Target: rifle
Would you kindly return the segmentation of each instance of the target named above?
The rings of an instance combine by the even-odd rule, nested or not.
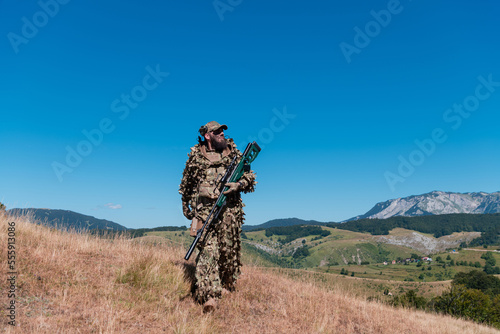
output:
[[[225,207],[226,203],[226,196],[222,193],[228,189],[225,183],[232,182],[237,182],[245,172],[250,171],[250,165],[255,159],[261,150],[258,144],[255,141],[248,144],[239,163],[236,165],[237,156],[234,157],[225,174],[216,187],[220,189],[220,194],[215,204],[209,214],[202,227],[197,232],[196,236],[191,245],[184,259],[188,261],[201,237],[205,229],[209,228],[212,223],[217,220],[219,215]]]

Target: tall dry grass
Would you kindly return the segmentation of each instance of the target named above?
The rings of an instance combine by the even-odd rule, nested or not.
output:
[[[281,333],[499,333],[494,329],[452,318],[410,310],[392,308],[381,304],[368,302],[340,289],[327,289],[317,284],[285,277],[253,267],[245,267],[236,292],[224,298],[214,314],[204,315],[200,306],[193,302],[190,294],[193,266],[182,261],[186,249],[162,244],[139,243],[125,238],[103,239],[84,234],[64,232],[32,224],[28,216],[12,218],[0,217],[1,275],[5,277],[7,270],[7,223],[13,219],[16,223],[17,269],[18,273],[17,310],[18,327],[8,326],[5,310],[8,300],[6,292],[0,296],[2,308],[0,330],[11,333]]]

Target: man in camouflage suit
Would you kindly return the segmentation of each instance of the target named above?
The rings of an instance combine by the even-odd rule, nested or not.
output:
[[[199,253],[196,259],[196,271],[195,298],[198,302],[203,303],[205,312],[212,312],[217,306],[217,301],[224,294],[235,290],[235,284],[240,274],[241,262],[241,245],[240,234],[244,218],[243,205],[240,194],[254,191],[255,181],[255,175],[253,170],[245,173],[238,182],[227,182],[228,189],[224,193],[227,197],[226,206],[217,219],[204,233],[204,237],[198,245]],[[182,196],[183,212],[186,218],[192,220],[191,231],[191,236],[195,236],[197,231],[207,218],[219,195],[219,191],[216,187],[217,182],[223,177],[234,156],[238,156],[237,163],[242,155],[232,140],[224,138],[224,131],[228,127],[213,121],[201,127],[199,131],[204,140],[199,137],[199,143],[192,148],[184,170],[179,192]]]

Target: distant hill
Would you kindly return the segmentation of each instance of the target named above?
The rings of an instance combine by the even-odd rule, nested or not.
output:
[[[318,225],[335,224],[332,222],[321,222],[313,220],[304,220],[296,218],[286,218],[282,219],[274,219],[259,225],[243,225],[243,231],[249,231],[274,227],[279,227],[299,225]]]
[[[367,232],[373,235],[387,235],[393,228],[403,228],[424,233],[432,234],[437,238],[457,232],[482,232],[482,239],[481,244],[494,244],[499,241],[500,229],[500,212],[493,214],[453,214],[431,215],[412,217],[406,217],[396,216],[385,219],[363,219],[350,221],[339,224],[331,224],[328,226],[358,232]]]
[[[483,192],[463,193],[458,193],[438,191],[434,191],[429,193],[401,198],[393,199],[376,204],[373,208],[364,214],[348,219],[347,221],[369,218],[386,219],[395,216],[414,216],[435,215],[464,213],[471,214],[485,214],[500,213],[500,192],[488,193]]]
[[[31,213],[34,217],[34,219],[44,225],[52,227],[64,228],[80,230],[85,229],[92,230],[99,229],[103,230],[124,231],[128,229],[121,225],[111,221],[103,219],[99,219],[94,217],[67,210],[28,208],[24,209],[14,208],[14,209],[7,210],[8,215],[19,216]]]
[[[182,226],[178,227],[174,226],[162,226],[164,227],[149,228],[129,229],[127,230],[131,232],[131,237],[136,238],[142,237],[143,236],[149,232],[155,232],[176,231],[186,231],[188,227]]]

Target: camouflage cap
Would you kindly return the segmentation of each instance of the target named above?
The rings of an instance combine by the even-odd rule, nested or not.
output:
[[[222,125],[215,121],[212,121],[200,127],[199,131],[202,136],[204,136],[206,133],[218,130],[220,128],[224,129],[222,130],[226,130],[228,129],[227,125],[224,124]]]

